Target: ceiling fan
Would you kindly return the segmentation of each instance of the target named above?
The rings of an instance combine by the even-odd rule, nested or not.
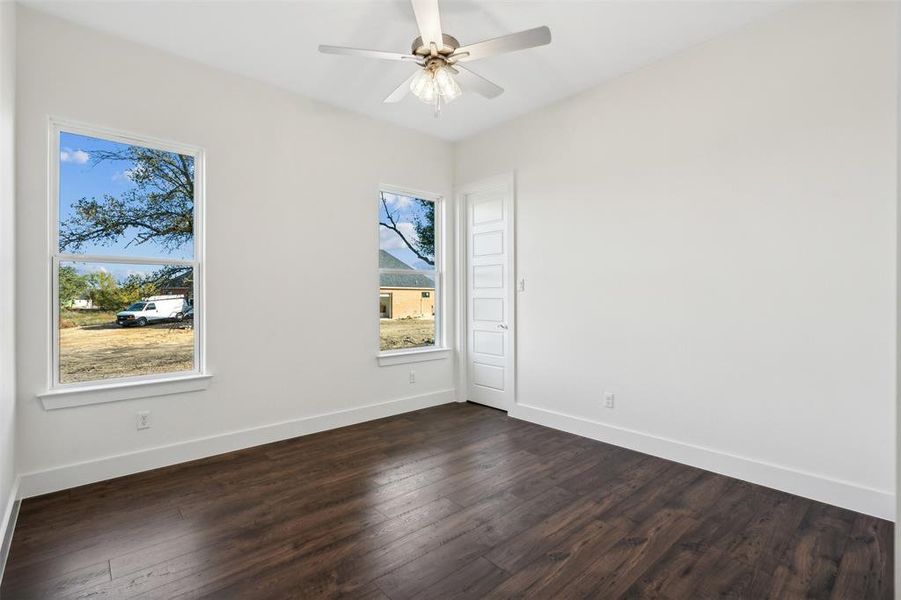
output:
[[[473,61],[496,55],[548,44],[551,40],[551,34],[547,25],[463,46],[453,37],[442,32],[438,4],[438,0],[411,0],[420,35],[414,40],[409,54],[324,45],[318,46],[321,53],[357,56],[385,60],[408,61],[421,67],[384,99],[384,103],[399,103],[410,91],[424,102],[433,106],[437,117],[442,105],[452,101],[462,94],[461,88],[473,91],[487,98],[493,98],[503,93],[504,89],[458,63]]]

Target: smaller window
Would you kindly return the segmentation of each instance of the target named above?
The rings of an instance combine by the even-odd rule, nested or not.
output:
[[[379,219],[380,351],[389,351],[440,347],[440,306],[436,306],[442,279],[440,256],[441,242],[439,234],[440,202],[437,198],[422,198],[415,195],[382,191],[379,200]]]

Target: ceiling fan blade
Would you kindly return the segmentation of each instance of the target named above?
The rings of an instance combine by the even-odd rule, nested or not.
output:
[[[453,67],[458,71],[456,79],[464,91],[472,91],[490,99],[498,96],[503,93],[504,89],[461,65],[458,64]]]
[[[414,77],[418,75],[419,71],[417,70],[394,90],[390,95],[385,98],[384,103],[396,103],[402,100],[410,91],[410,85]]]
[[[412,6],[423,43],[427,48],[433,41],[440,50],[444,45],[438,4],[438,0],[411,0]]]
[[[455,51],[453,56],[460,55],[459,61],[467,61],[476,60],[499,54],[511,52],[548,44],[551,42],[551,32],[547,26],[527,30],[460,47]]]
[[[320,45],[319,50],[321,53],[352,56],[385,60],[404,60],[417,61],[418,57],[411,55],[383,51],[334,46],[324,45]]]

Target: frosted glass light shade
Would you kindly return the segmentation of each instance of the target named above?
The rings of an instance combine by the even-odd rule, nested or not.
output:
[[[436,70],[434,79],[438,92],[442,97],[445,102],[449,102],[461,95],[461,89],[451,74],[447,69],[442,67]]]
[[[410,83],[411,92],[418,97],[421,97],[429,88],[433,88],[434,84],[433,78],[431,72],[423,68]]]
[[[447,68],[440,66],[436,68],[425,68],[417,74],[410,83],[410,91],[422,101],[428,104],[435,104],[440,101],[448,103],[461,95],[461,89]]]

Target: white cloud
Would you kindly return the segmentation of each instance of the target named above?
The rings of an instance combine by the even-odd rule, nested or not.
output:
[[[384,227],[380,227],[380,247],[385,250],[400,249],[407,249],[406,245],[397,233]],[[415,245],[418,239],[413,224],[409,222],[398,223],[398,228],[406,239],[411,243]]]
[[[137,166],[120,171],[115,172],[111,177],[112,181],[119,182],[134,182],[141,174],[145,172],[145,168],[138,164]]]
[[[73,150],[66,148],[60,151],[60,161],[65,163],[86,164],[90,159],[90,154],[82,150]]]
[[[384,195],[385,201],[389,209],[398,210],[405,210],[411,205],[414,199],[407,196],[397,195],[385,192]]]
[[[83,274],[98,273],[109,273],[109,270],[105,266],[101,265],[94,265],[87,263],[72,263],[78,273]]]

